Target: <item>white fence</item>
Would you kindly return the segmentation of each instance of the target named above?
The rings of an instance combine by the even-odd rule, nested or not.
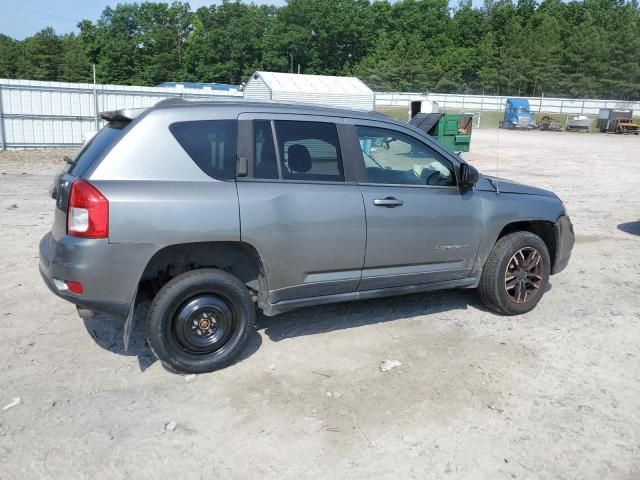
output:
[[[178,87],[150,87],[107,85],[95,85],[89,84],[0,79],[0,149],[38,147],[74,147],[82,144],[86,134],[95,131],[101,122],[97,119],[96,112],[127,108],[149,107],[163,99],[177,97],[189,99],[214,99],[223,96],[242,96],[242,92],[234,90],[190,89]],[[508,97],[430,93],[379,92],[375,93],[375,107],[408,107],[411,100],[429,100],[438,102],[440,109],[453,109],[469,112],[502,111]],[[596,115],[600,108],[628,108],[640,113],[640,101],[550,98],[546,97],[520,97],[528,99],[532,112]]]
[[[209,99],[224,96],[242,96],[242,92],[210,89],[190,89],[179,87],[150,87],[107,85],[98,85],[79,83],[67,83],[0,79],[0,149],[32,147],[72,147],[82,144],[85,134],[95,131],[101,122],[97,119],[96,112],[128,108],[150,107],[159,101],[166,98]]]
[[[530,107],[533,112],[597,115],[600,108],[618,108],[631,109],[635,112],[640,112],[640,100],[635,101],[557,98],[547,97],[510,97],[429,93],[383,92],[376,92],[375,103],[377,107],[409,107],[409,102],[417,100],[428,100],[437,102],[440,109],[452,109],[470,112],[491,111],[503,111],[507,98],[525,98],[529,101]]]

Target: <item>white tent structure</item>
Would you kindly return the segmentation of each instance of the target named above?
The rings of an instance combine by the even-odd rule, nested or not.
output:
[[[320,105],[367,110],[374,110],[375,93],[356,77],[345,77],[282,73],[257,71],[251,77],[244,87],[244,98],[248,100],[271,100],[308,103]]]

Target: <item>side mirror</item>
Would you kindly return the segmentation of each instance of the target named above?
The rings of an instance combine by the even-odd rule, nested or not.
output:
[[[461,192],[464,192],[470,189],[475,185],[478,180],[479,176],[477,169],[470,165],[465,163],[462,163],[459,168],[458,180],[458,184]]]

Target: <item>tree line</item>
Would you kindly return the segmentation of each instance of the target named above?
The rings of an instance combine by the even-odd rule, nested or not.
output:
[[[20,42],[0,33],[0,77],[76,82],[91,81],[91,63],[96,63],[98,83],[154,85],[167,81],[242,83],[256,70],[358,76],[374,90],[488,94],[636,99],[640,96],[640,9],[637,0],[590,0],[565,2],[561,0],[485,0],[481,7],[473,7],[471,0],[462,0],[453,8],[447,0],[298,0],[290,0],[280,7],[225,0],[221,4],[192,10],[187,2],[124,4],[106,8],[96,21],[84,20],[78,24],[79,34],[58,34],[49,27]]]

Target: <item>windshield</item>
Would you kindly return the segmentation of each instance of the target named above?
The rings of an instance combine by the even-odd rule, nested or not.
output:
[[[528,111],[529,111],[527,107],[515,107],[513,111],[517,113],[528,113]]]
[[[80,177],[87,171],[98,157],[104,152],[112,147],[121,139],[124,134],[124,127],[130,122],[111,122],[104,127],[83,146],[74,160],[68,167],[66,172],[73,176]]]

